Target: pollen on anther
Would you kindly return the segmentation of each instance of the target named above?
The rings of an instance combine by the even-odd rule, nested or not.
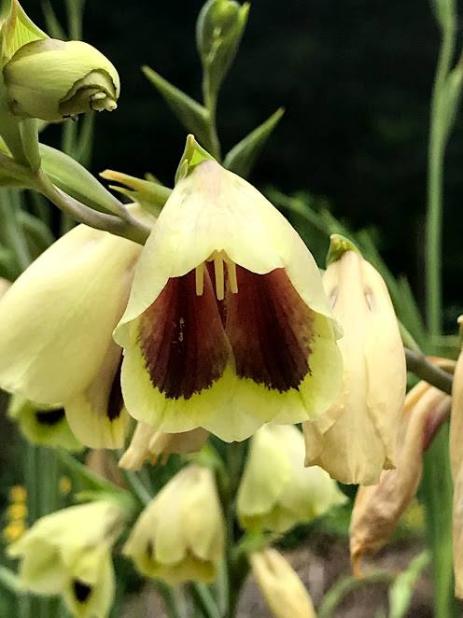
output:
[[[196,295],[198,296],[202,296],[204,292],[204,271],[205,267],[203,262],[200,265],[196,267],[195,272],[195,277]]]

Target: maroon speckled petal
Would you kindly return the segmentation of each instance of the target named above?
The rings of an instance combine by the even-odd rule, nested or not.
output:
[[[290,281],[284,269],[277,269],[265,275],[257,275],[237,265],[238,294],[227,292],[226,303],[226,332],[234,354],[237,376],[244,378],[249,378],[272,389],[282,392],[298,387],[310,370],[309,361],[313,336],[313,313],[302,300]]]
[[[196,295],[195,272],[193,271],[186,275],[170,279],[157,299],[144,313],[140,321],[139,339],[142,351],[152,384],[169,398],[176,399],[183,397],[187,399],[209,387],[222,376],[230,354],[230,348],[226,338],[217,303],[208,273],[204,276],[204,293],[200,296]]]

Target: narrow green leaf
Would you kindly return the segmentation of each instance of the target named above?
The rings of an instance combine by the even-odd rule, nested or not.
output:
[[[106,211],[116,213],[120,212],[120,203],[96,178],[81,165],[71,157],[58,150],[40,143],[40,151],[42,158],[42,166],[45,172],[56,186],[70,195],[88,206],[100,211]]]
[[[42,0],[42,11],[44,15],[46,24],[47,30],[51,37],[62,40],[68,40],[65,32],[57,17],[54,9],[50,1],[51,0]]]
[[[430,562],[430,557],[428,552],[423,552],[411,561],[407,569],[398,575],[393,584],[389,590],[389,606],[390,604],[389,618],[405,618],[412,599],[414,587],[422,571]]]
[[[224,160],[224,166],[231,171],[245,178],[249,175],[259,155],[273,131],[284,114],[284,108],[279,108],[276,112],[271,115],[267,120],[255,129],[229,151]]]
[[[200,142],[208,143],[209,137],[209,114],[206,108],[164,79],[159,74],[149,67],[145,66],[141,68],[144,74],[155,87],[164,99],[173,112],[186,129],[194,134]]]

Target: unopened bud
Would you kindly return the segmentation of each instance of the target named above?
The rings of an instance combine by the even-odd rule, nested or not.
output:
[[[249,10],[249,3],[242,5],[233,0],[210,0],[204,6],[199,15],[197,25],[197,46],[204,67],[210,74],[215,89],[217,88],[228,70],[234,58],[246,24]]]
[[[273,616],[277,618],[316,618],[315,611],[310,597],[300,578],[283,556],[273,549],[266,550],[252,554],[250,558],[253,574]]]
[[[89,44],[78,41],[66,42],[54,39],[42,39],[27,44],[19,48],[4,68],[4,75],[8,99],[12,113],[20,116],[37,118],[48,121],[55,121],[89,111],[115,110],[120,92],[120,81],[117,71],[110,61],[100,52]]]
[[[368,485],[377,483],[382,470],[393,468],[396,462],[397,428],[404,402],[406,385],[406,367],[404,351],[396,315],[384,280],[371,264],[363,258],[347,239],[333,235],[328,258],[329,264],[323,276],[325,291],[331,303],[334,317],[339,321],[344,332],[339,344],[344,363],[342,388],[336,400],[319,420],[303,423],[306,443],[306,465],[320,465],[334,478],[341,482]]]

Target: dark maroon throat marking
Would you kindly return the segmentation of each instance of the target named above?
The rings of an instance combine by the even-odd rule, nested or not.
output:
[[[51,427],[57,425],[61,421],[62,421],[65,415],[65,412],[63,408],[59,408],[54,410],[39,410],[35,412],[35,417],[38,423],[42,425]]]
[[[119,418],[124,407],[124,402],[121,387],[121,378],[122,354],[114,375],[108,397],[107,410],[107,416],[110,421],[114,421]]]
[[[281,393],[298,387],[310,370],[309,361],[313,339],[313,313],[304,303],[290,281],[284,269],[277,269],[264,275],[257,275],[236,265],[237,292],[232,291],[225,274],[225,289],[224,300],[217,300],[218,293],[213,283],[213,273],[210,264],[204,271],[203,288],[198,296],[194,270],[183,276],[170,279],[157,299],[143,314],[140,321],[139,342],[151,381],[168,399],[188,398],[208,388],[221,377],[229,362],[240,378],[247,378]]]

